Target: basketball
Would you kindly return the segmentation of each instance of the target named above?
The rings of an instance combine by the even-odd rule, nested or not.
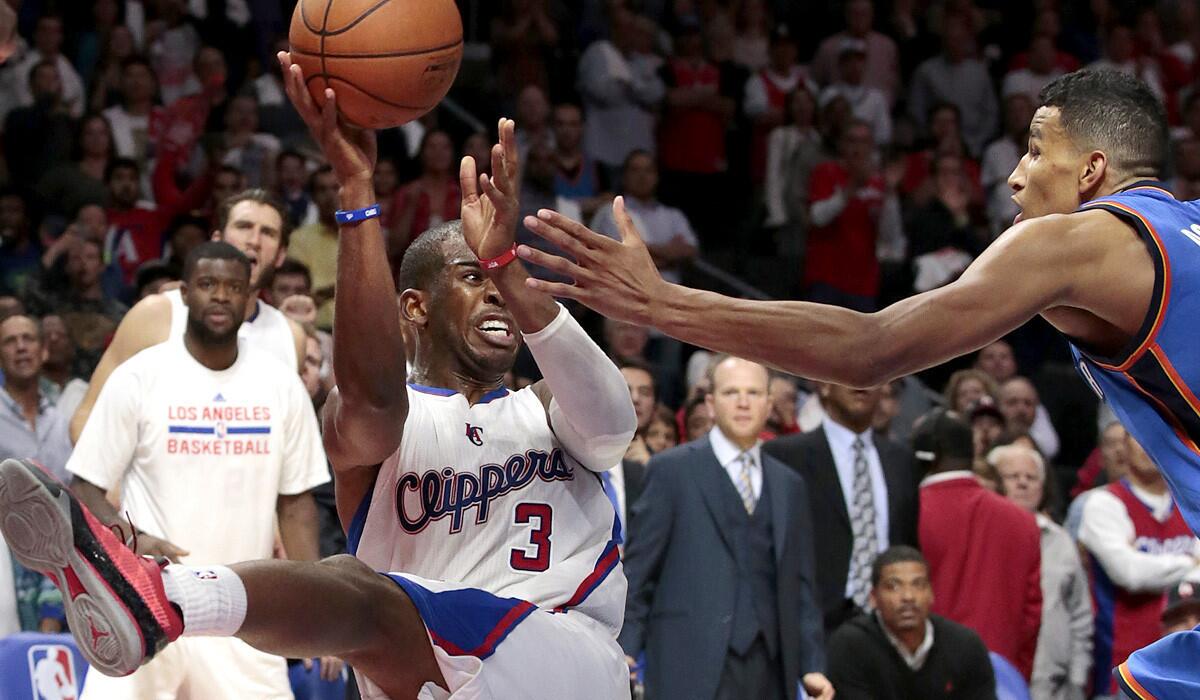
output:
[[[291,60],[302,68],[309,91],[319,107],[324,105],[326,87],[334,89],[342,117],[358,127],[376,129],[394,127],[416,119],[434,107],[446,94],[458,73],[463,51],[462,21],[454,0],[300,0],[295,7],[289,34]]]

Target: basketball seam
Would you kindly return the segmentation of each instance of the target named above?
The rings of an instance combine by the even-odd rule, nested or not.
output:
[[[388,3],[391,0],[382,0],[375,5],[369,8],[348,24],[343,27],[329,32],[327,22],[322,28],[323,34],[327,36],[334,36],[348,31],[360,23],[376,11]]]
[[[305,8],[307,4],[304,0],[300,0],[299,7],[299,11],[303,24],[312,34],[320,35],[323,30],[312,25],[309,20],[305,11]]]
[[[461,39],[451,43],[434,47],[385,53],[328,53],[321,50],[320,55],[316,52],[298,49],[292,49],[292,53],[311,56],[321,55],[322,57],[360,59],[401,57],[431,53],[458,47],[463,43]]]
[[[408,105],[395,102],[384,98],[377,95],[357,84],[338,75],[331,75],[323,73],[306,77],[306,82],[318,78],[324,78],[328,87],[330,79],[339,81],[373,99],[390,106],[402,109],[413,110],[429,109],[432,105]]]
[[[328,77],[324,52],[326,37],[325,29],[326,30],[329,14],[331,10],[333,0],[327,0],[327,3],[320,33],[320,45],[321,75],[325,77],[325,89],[329,89],[330,85]]]

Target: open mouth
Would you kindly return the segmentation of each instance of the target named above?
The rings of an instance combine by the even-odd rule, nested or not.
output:
[[[479,321],[475,327],[480,334],[492,344],[501,347],[510,347],[516,343],[515,333],[511,322],[503,318],[491,316]]]

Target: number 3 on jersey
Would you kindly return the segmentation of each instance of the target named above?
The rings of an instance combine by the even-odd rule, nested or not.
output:
[[[552,506],[544,503],[521,503],[516,506],[514,513],[514,526],[530,526],[530,547],[513,548],[510,553],[510,565],[513,570],[532,572],[542,572],[548,569],[550,562],[552,523]],[[532,547],[532,556],[529,552]]]

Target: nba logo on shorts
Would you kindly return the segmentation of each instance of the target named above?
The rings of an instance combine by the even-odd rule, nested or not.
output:
[[[30,684],[33,690],[33,700],[77,700],[78,694],[77,681],[72,654],[69,648],[63,645],[33,645],[28,651],[28,657],[30,677]]]
[[[226,434],[226,424],[222,421],[218,421],[214,429],[217,439],[223,439]]]

